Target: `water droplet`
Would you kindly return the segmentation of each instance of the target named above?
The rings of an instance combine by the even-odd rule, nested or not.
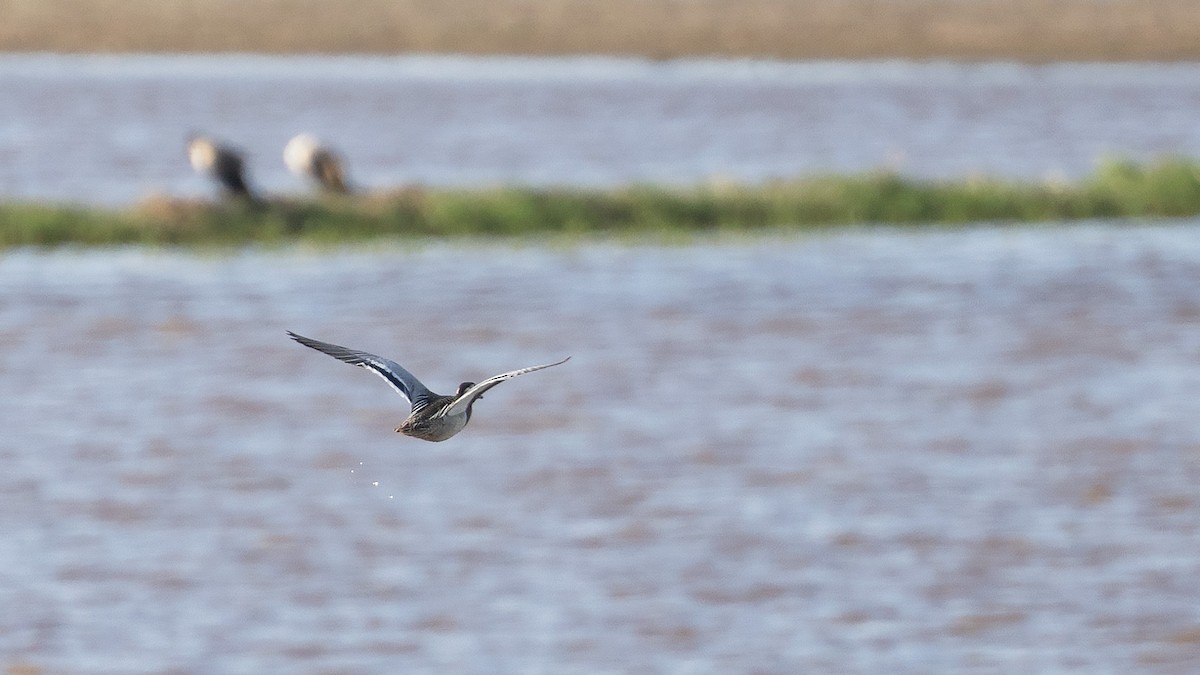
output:
[[[377,487],[379,486],[379,482],[377,481],[376,481],[372,483],[372,485]]]

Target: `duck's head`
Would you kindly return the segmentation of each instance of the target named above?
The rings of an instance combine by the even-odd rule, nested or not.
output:
[[[197,172],[211,172],[216,166],[218,161],[219,149],[213,141],[203,136],[193,135],[187,139],[187,152],[190,164]]]
[[[458,387],[457,391],[455,396],[461,396],[468,390],[477,383],[471,382],[462,382]],[[482,395],[476,398],[482,399]]]

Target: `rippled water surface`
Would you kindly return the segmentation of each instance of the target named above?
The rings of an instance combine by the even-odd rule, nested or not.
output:
[[[307,188],[281,165],[282,147],[294,133],[314,131],[344,153],[352,180],[369,189],[412,183],[473,186],[494,183],[604,185],[644,182],[693,183],[712,179],[753,181],[823,172],[856,172],[888,167],[913,175],[958,178],[974,172],[1029,179],[1086,174],[1107,153],[1143,158],[1166,153],[1200,155],[1200,69],[1194,64],[1137,64],[1020,66],[1004,64],[686,61],[666,62],[608,59],[258,57],[40,56],[0,56],[0,198],[50,199],[112,204],[129,203],[150,194],[201,195],[212,189],[185,164],[183,146],[188,133],[202,131],[240,146],[248,153],[252,180],[268,192],[297,192]]]
[[[706,242],[685,246],[594,244],[551,247],[463,244],[322,253],[294,250],[202,256],[154,250],[9,252],[0,257],[0,429],[0,665],[21,672],[355,673],[904,672],[1191,671],[1200,665],[1200,282],[1200,240],[1192,223],[1155,228],[1119,225],[917,233],[882,231]],[[394,357],[438,390],[511,368],[573,355],[569,364],[512,381],[486,394],[464,434],[437,445],[395,435],[405,405],[380,379],[288,341],[287,329]]]

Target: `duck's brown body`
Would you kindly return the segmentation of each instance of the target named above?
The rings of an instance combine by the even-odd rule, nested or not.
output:
[[[456,415],[447,415],[443,413],[456,400],[457,396],[442,396],[430,402],[425,408],[415,411],[397,427],[395,431],[411,437],[434,442],[444,441],[460,432],[468,424],[471,414],[471,408],[467,407],[467,412]]]

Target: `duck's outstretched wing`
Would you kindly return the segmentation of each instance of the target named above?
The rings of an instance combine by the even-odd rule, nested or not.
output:
[[[370,353],[354,350],[337,345],[316,340],[288,331],[290,337],[301,344],[326,354],[347,363],[365,368],[377,374],[387,381],[394,389],[406,397],[415,408],[419,403],[423,404],[436,395],[431,392],[412,374],[395,362]]]
[[[503,373],[489,378],[470,387],[455,399],[445,410],[443,414],[447,416],[451,416],[463,413],[468,409],[472,402],[488,390],[502,382],[522,375],[562,364],[569,360],[570,356],[558,362],[548,364],[533,366]]]

